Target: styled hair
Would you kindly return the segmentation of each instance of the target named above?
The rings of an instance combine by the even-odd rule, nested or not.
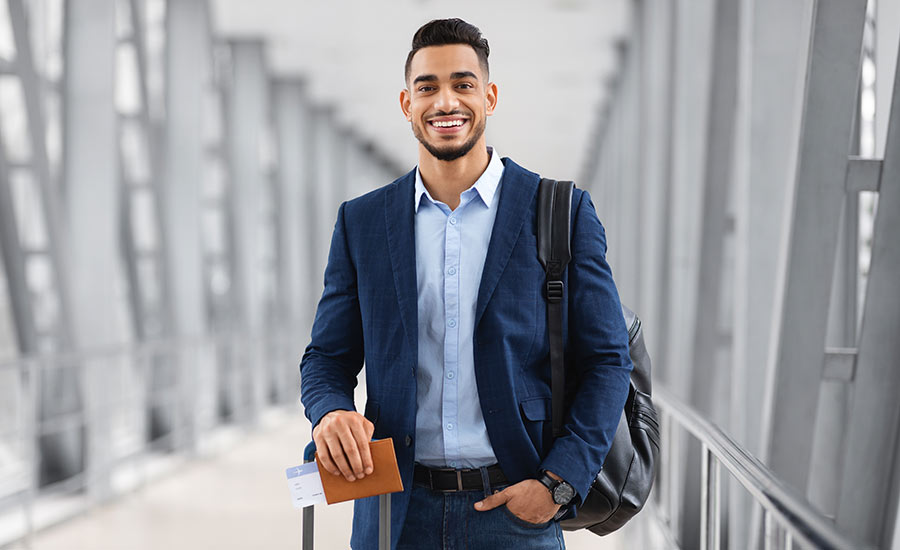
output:
[[[490,52],[488,41],[482,35],[480,30],[473,25],[459,18],[433,20],[420,27],[413,36],[411,49],[408,55],[405,66],[405,80],[409,80],[411,62],[416,52],[424,47],[457,44],[468,45],[474,49],[478,57],[480,64],[486,75],[489,75],[488,57]]]

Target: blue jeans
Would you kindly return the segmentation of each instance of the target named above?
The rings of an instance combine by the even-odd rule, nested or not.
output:
[[[565,546],[561,529],[557,520],[539,524],[531,524],[513,515],[505,505],[486,512],[480,512],[474,509],[474,504],[492,492],[490,488],[486,490],[451,492],[447,493],[436,492],[424,487],[413,485],[408,511],[396,550],[502,550],[510,548],[517,550],[563,550]]]

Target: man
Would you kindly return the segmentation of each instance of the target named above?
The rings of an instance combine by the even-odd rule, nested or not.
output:
[[[558,518],[583,498],[606,455],[627,395],[630,369],[626,331],[615,286],[605,258],[605,235],[587,193],[576,190],[573,199],[572,260],[565,275],[568,371],[578,384],[567,410],[564,434],[553,442],[545,438],[545,424],[550,422],[550,372],[543,271],[536,250],[536,201],[539,176],[498,155],[485,143],[484,126],[498,103],[498,87],[489,80],[488,44],[477,28],[459,19],[431,21],[416,32],[406,65],[406,87],[400,94],[401,109],[419,142],[419,167],[392,183],[340,206],[312,337],[301,364],[302,398],[324,469],[353,481],[373,472],[368,440],[392,437],[405,490],[392,499],[392,545],[399,549],[464,548],[564,548]],[[376,547],[378,500],[372,497],[355,503],[351,546],[358,550]],[[365,359],[367,396],[364,416],[356,412],[352,392]]]

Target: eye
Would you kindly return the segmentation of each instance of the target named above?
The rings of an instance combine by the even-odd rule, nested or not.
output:
[[[434,90],[434,87],[425,85],[426,86],[420,86],[418,89],[419,92],[429,92]]]
[[[458,87],[466,89],[471,89],[475,87],[470,83],[466,82],[465,82],[460,84],[459,83]]]

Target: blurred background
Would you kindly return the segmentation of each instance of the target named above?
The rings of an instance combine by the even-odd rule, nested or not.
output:
[[[898,510],[900,491],[900,108],[897,78],[900,8],[899,0],[701,0],[381,1],[203,0],[0,0],[0,548],[300,548],[300,513],[290,506],[283,469],[300,463],[310,432],[299,402],[299,364],[319,294],[331,231],[340,202],[392,181],[416,165],[416,142],[398,108],[404,62],[414,30],[432,18],[461,17],[480,27],[491,44],[491,77],[499,86],[499,106],[487,129],[488,143],[533,171],[589,189],[608,234],[610,260],[623,302],[639,313],[654,364],[654,399],[661,413],[660,470],[650,503],[623,531],[602,539],[581,531],[566,538],[570,549],[900,548]],[[348,547],[350,506],[317,507],[316,548]]]

